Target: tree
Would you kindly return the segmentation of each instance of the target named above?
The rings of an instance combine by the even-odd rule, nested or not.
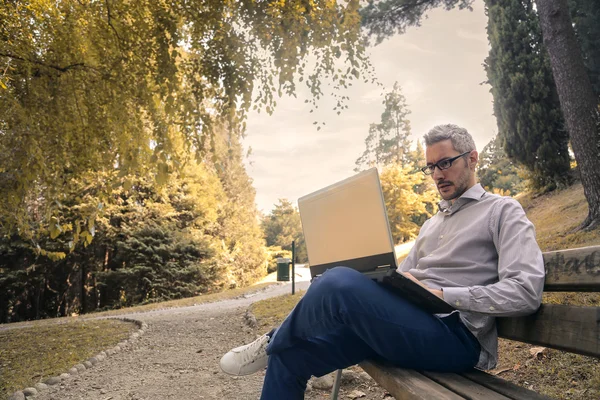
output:
[[[220,263],[227,265],[227,281],[229,287],[244,286],[255,281],[266,274],[265,263],[266,257],[264,236],[258,218],[258,213],[255,202],[255,190],[242,162],[242,147],[240,143],[240,138],[236,132],[224,126],[218,132],[215,142],[213,152],[216,156],[212,165],[219,178],[225,194],[225,200],[220,206],[218,236],[223,243]]]
[[[201,158],[210,146],[215,120],[226,121],[233,129],[243,130],[246,113],[253,105],[271,113],[276,104],[275,94],[293,94],[298,81],[309,86],[315,102],[323,95],[322,81],[329,80],[335,86],[345,86],[368,70],[360,32],[357,0],[339,3],[323,0],[307,2],[303,0],[281,1],[143,0],[132,2],[103,1],[91,2],[26,0],[1,2],[0,9],[0,116],[0,217],[4,227],[32,239],[36,229],[46,229],[68,183],[90,171],[120,170],[120,177],[129,174],[154,174],[162,183],[188,156],[175,151],[172,143],[183,139],[189,151]],[[32,201],[43,215],[41,219],[31,219]],[[110,198],[110,189],[117,181],[107,184],[106,199]],[[306,59],[309,54],[314,62],[307,66]]]
[[[392,236],[395,243],[400,243],[414,239],[417,235],[421,226],[426,218],[431,216],[437,197],[436,193],[427,182],[427,177],[421,173],[415,173],[411,165],[390,164],[384,168],[380,177]],[[419,186],[427,187],[419,193],[415,188]]]
[[[506,193],[512,196],[517,193],[521,184],[521,179],[517,173],[517,169],[513,163],[506,155],[502,147],[499,136],[494,136],[483,149],[479,156],[479,161],[477,169],[477,173],[480,183],[487,191]]]
[[[415,170],[418,171],[418,169],[426,164],[425,153],[425,151],[422,143],[421,140],[417,140],[417,144],[415,150],[411,151],[410,158],[412,162],[415,167]]]
[[[360,13],[362,17],[362,24],[368,31],[369,36],[376,38],[376,43],[380,43],[384,39],[391,36],[404,33],[409,26],[419,26],[421,18],[430,10],[439,7],[443,7],[448,10],[458,7],[461,9],[469,9],[474,0],[368,0],[368,4],[361,9]]]
[[[262,222],[262,226],[266,241],[268,246],[278,246],[285,250],[292,250],[292,241],[296,241],[297,262],[307,262],[307,256],[299,212],[288,199],[279,199],[279,201],[269,215],[265,216]]]
[[[600,116],[598,108],[598,99],[593,90],[575,34],[569,13],[567,0],[536,0],[544,41],[549,54],[562,110],[571,139],[574,154],[579,169],[584,190],[589,209],[588,215],[580,228],[592,229],[598,226],[600,222]]]
[[[508,157],[526,167],[530,172],[533,189],[545,191],[564,186],[569,182],[570,159],[568,152],[568,134],[565,130],[548,56],[543,45],[537,16],[533,6],[533,0],[486,0],[488,19],[488,37],[491,46],[489,54],[484,63],[494,100],[494,109],[498,126],[498,135],[501,144]]]
[[[381,166],[396,163],[404,164],[409,162],[411,155],[410,150],[411,142],[408,138],[410,134],[410,121],[406,118],[410,112],[407,107],[406,100],[397,81],[394,85],[393,90],[386,94],[383,103],[385,107],[384,111],[381,115],[381,121],[377,124],[374,123],[370,125],[368,137],[365,140],[366,148],[362,155],[356,160],[356,166],[355,171],[359,171],[373,166]]]
[[[588,72],[595,94],[600,97],[600,23],[600,2],[593,0],[569,0],[569,8],[571,12],[571,17],[578,41],[581,47],[582,55],[584,58],[584,63]]]
[[[0,237],[0,322],[51,317],[175,298],[192,296],[254,281],[265,273],[264,242],[253,209],[247,206],[255,201],[242,195],[251,186],[244,180],[232,161],[229,165],[236,190],[225,189],[219,176],[209,166],[190,160],[180,173],[173,173],[165,185],[158,185],[153,177],[126,176],[122,178],[132,184],[128,190],[118,186],[112,193],[113,201],[103,204],[96,217],[85,222],[85,226],[69,226],[60,222],[72,219],[68,215],[80,213],[80,208],[96,208],[106,179],[103,174],[88,174],[84,180],[72,182],[56,217],[61,230],[55,237],[48,229],[35,239],[45,251],[37,250],[17,235]],[[85,245],[73,246],[76,234]],[[239,208],[226,206],[228,199],[235,201]]]

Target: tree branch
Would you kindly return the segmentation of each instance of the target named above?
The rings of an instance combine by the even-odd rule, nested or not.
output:
[[[0,56],[7,57],[12,59],[31,63],[45,67],[57,70],[61,72],[66,72],[71,69],[78,67],[86,67],[85,63],[77,63],[68,65],[63,67],[55,65],[47,64],[41,61],[28,59],[11,54],[5,53],[0,52]]]
[[[122,51],[121,45],[122,39],[118,33],[118,32],[112,23],[111,11],[109,1],[105,0],[105,3],[107,11],[107,22],[117,38],[117,44],[119,48],[120,51]]]

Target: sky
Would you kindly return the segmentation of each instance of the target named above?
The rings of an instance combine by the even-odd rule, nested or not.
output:
[[[311,106],[303,101],[311,97],[308,92],[299,91],[296,98],[286,96],[277,99],[277,106],[273,114],[251,112],[248,118],[246,136],[243,143],[246,149],[251,148],[251,155],[244,161],[256,191],[256,203],[259,210],[269,214],[279,199],[285,198],[296,204],[299,197],[346,178],[354,174],[355,162],[365,149],[364,141],[371,123],[378,123],[384,109],[382,103],[385,93],[390,91],[396,81],[401,85],[408,107],[413,141],[420,140],[427,131],[437,124],[452,123],[464,127],[473,135],[479,152],[497,132],[489,84],[483,84],[487,78],[482,64],[489,50],[486,32],[487,18],[484,13],[483,0],[476,0],[472,10],[431,11],[420,27],[410,28],[404,35],[397,35],[368,50],[376,77],[384,87],[379,87],[374,83],[356,83],[341,94],[349,96],[348,108],[338,115],[333,110],[332,99],[321,99],[318,110],[310,114]],[[314,121],[326,122],[318,132]]]

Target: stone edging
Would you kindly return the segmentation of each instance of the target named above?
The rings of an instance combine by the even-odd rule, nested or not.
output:
[[[109,357],[127,348],[129,344],[136,341],[139,337],[145,333],[148,328],[147,323],[137,320],[126,318],[113,317],[108,319],[116,319],[133,323],[138,326],[138,330],[130,334],[129,338],[118,343],[115,347],[105,350],[81,363],[74,365],[69,371],[56,376],[47,378],[42,382],[37,383],[34,387],[29,387],[19,391],[14,392],[7,400],[24,400],[34,397],[40,392],[45,390],[50,386],[57,385],[71,376],[76,375],[90,368]]]

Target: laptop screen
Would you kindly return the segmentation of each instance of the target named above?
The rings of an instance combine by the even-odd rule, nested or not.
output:
[[[396,262],[393,243],[377,169],[373,168],[358,174],[300,198],[298,203],[312,276],[336,265],[347,266],[365,272],[386,265],[395,268]]]

